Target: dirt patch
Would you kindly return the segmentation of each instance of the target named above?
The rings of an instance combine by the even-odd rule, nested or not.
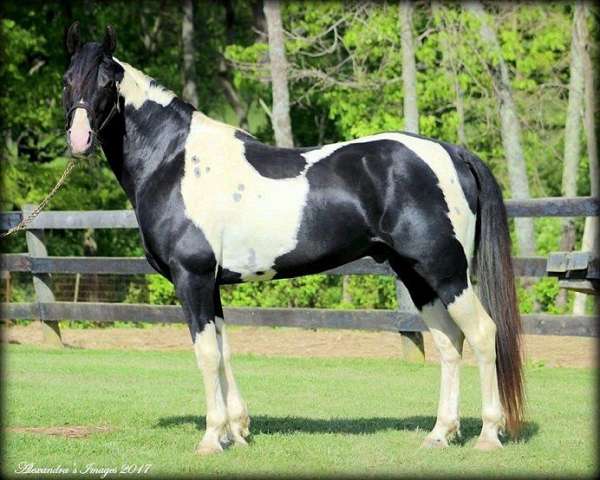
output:
[[[261,355],[288,356],[400,358],[402,354],[399,335],[391,332],[369,332],[353,330],[309,330],[293,328],[250,327],[230,326],[228,330],[231,345],[234,353],[249,353]],[[63,342],[71,348],[104,349],[121,348],[139,350],[191,350],[191,342],[187,327],[183,325],[172,325],[147,328],[62,329]],[[524,335],[525,356],[527,361],[553,367],[598,367],[598,342],[597,338]],[[2,327],[2,337],[4,342],[24,344],[40,344],[42,339],[40,327],[35,321],[27,326]],[[427,362],[439,362],[439,357],[430,334],[424,333],[426,358]],[[474,364],[474,356],[466,343],[463,356],[465,363]]]
[[[93,434],[100,433],[105,433],[110,431],[109,427],[103,426],[95,426],[91,427],[87,426],[64,426],[62,427],[10,427],[6,429],[8,432],[21,433],[46,435],[55,436],[61,436],[67,438],[85,438]]]

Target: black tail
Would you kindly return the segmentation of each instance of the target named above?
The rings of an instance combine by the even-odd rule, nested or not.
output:
[[[497,328],[496,345],[496,366],[500,397],[506,419],[506,427],[511,436],[516,437],[523,422],[524,394],[520,340],[522,328],[518,307],[511,254],[511,247],[506,209],[500,188],[488,167],[477,157],[470,155],[469,162],[479,185],[479,201],[477,219],[477,230],[475,268],[481,301],[495,323]]]

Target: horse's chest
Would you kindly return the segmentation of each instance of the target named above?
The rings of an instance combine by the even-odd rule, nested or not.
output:
[[[245,160],[242,143],[226,132],[212,135],[200,128],[192,128],[186,143],[185,170],[181,186],[186,215],[204,234],[212,249],[219,264],[231,271],[240,273],[243,280],[272,278],[276,273],[273,268],[276,258],[293,250],[297,243],[297,237],[308,192],[308,182],[304,176],[279,180],[263,177]]]

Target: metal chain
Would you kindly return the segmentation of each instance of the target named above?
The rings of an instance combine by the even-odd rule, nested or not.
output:
[[[62,186],[68,176],[76,165],[77,159],[73,157],[69,162],[60,178],[54,187],[39,205],[25,218],[18,224],[4,233],[0,234],[0,238],[4,238],[14,233],[25,229],[39,214],[47,205],[52,198]]]

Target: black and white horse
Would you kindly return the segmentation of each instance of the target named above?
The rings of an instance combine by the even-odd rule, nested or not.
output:
[[[117,40],[109,26],[103,43],[80,43],[78,23],[67,31],[67,48],[73,59],[64,77],[64,106],[67,114],[68,142],[73,153],[84,155],[92,151],[96,138],[134,208],[148,260],[157,271],[174,283],[188,322],[199,367],[203,375],[207,408],[205,433],[197,449],[202,454],[221,451],[226,441],[244,444],[249,432],[249,417],[234,377],[219,292],[219,285],[291,277],[321,272],[368,255],[381,262],[387,261],[405,285],[432,334],[441,355],[441,384],[437,422],[423,444],[429,447],[446,446],[450,437],[459,431],[459,365],[464,337],[474,350],[480,370],[483,427],[476,446],[482,449],[501,447],[497,434],[505,426],[514,436],[522,423],[523,393],[519,345],[520,321],[517,309],[506,214],[500,189],[489,170],[478,158],[461,147],[407,133],[384,133],[315,148],[277,148],[261,143],[246,132],[211,119],[138,70],[112,56]],[[475,271],[483,306],[471,283],[470,272]]]

